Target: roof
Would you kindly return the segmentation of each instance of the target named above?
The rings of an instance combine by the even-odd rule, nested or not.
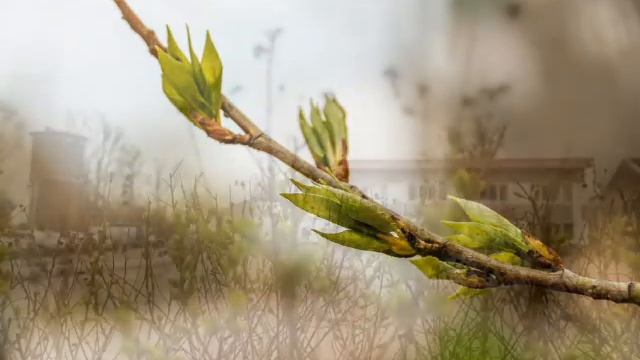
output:
[[[604,191],[618,191],[631,188],[638,188],[640,184],[640,158],[628,158],[621,161],[611,179],[607,185]]]
[[[560,170],[582,170],[593,167],[594,163],[592,158],[505,158],[485,160],[467,159],[441,159],[390,160],[350,160],[350,168],[355,171],[380,170],[435,170],[465,168],[470,169],[537,169]]]

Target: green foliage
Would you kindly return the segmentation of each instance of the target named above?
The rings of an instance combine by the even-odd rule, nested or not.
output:
[[[523,246],[523,244],[511,237],[508,233],[501,229],[491,225],[475,222],[461,222],[443,221],[441,222],[459,234],[448,237],[455,241],[460,242],[469,248],[478,249],[512,251],[522,251],[526,252],[527,248]]]
[[[448,197],[457,202],[471,221],[464,226],[460,226],[460,229],[467,229],[475,235],[480,235],[481,233],[490,234],[500,241],[506,241],[513,246],[523,252],[527,252],[530,248],[525,241],[522,231],[502,216],[496,212],[482,204],[468,200],[463,199],[452,196]],[[448,226],[455,226],[453,222],[449,222]],[[481,224],[474,226],[469,224]],[[467,233],[466,235],[473,236]],[[502,244],[495,244],[499,246]]]
[[[343,209],[348,216],[358,221],[365,223],[374,228],[379,232],[385,234],[398,231],[397,225],[391,216],[386,212],[382,210],[374,203],[355,194],[340,190],[335,190]]]
[[[302,108],[299,112],[299,121],[301,130],[310,151],[317,166],[322,169],[331,173],[341,180],[348,181],[349,177],[348,158],[348,134],[346,122],[346,113],[344,109],[334,97],[329,96],[325,96],[325,105],[322,111],[315,103],[311,102],[311,110],[309,115],[310,123]]]
[[[520,266],[522,263],[522,259],[516,255],[512,253],[508,252],[499,252],[497,253],[491,254],[490,257],[500,262],[512,265]]]
[[[476,360],[499,359],[519,360],[525,358],[517,345],[522,340],[518,340],[522,336],[512,329],[496,320],[497,317],[491,317],[483,310],[464,305],[458,311],[454,318],[448,318],[442,322],[436,334],[429,334],[428,340],[436,345],[434,350],[421,359],[458,360]]]
[[[470,237],[464,234],[457,234],[451,235],[446,237],[447,240],[455,242],[465,247],[472,249],[479,249],[488,248],[491,244],[486,240],[491,240],[490,238],[484,237],[480,239]],[[444,221],[441,223],[449,224],[453,222],[451,222]]]
[[[220,109],[222,102],[221,88],[222,82],[222,63],[208,31],[201,61],[194,51],[189,30],[188,37],[190,59],[186,56],[177,43],[169,27],[167,27],[168,39],[167,51],[157,48],[158,58],[162,71],[162,84],[164,93],[175,107],[191,121],[197,116],[203,116],[221,122]]]
[[[411,260],[411,263],[415,265],[424,275],[431,279],[448,279],[451,272],[456,270],[456,268],[432,256],[428,256],[415,260]]]
[[[351,230],[348,230],[333,234],[321,232],[317,230],[312,230],[317,234],[330,241],[338,244],[344,246],[360,250],[379,252],[384,252],[390,249],[390,245],[374,237]]]
[[[393,218],[369,200],[352,193],[322,185],[315,185],[309,186],[293,180],[293,184],[302,192],[296,193],[280,194],[285,198],[301,209],[314,215],[351,230],[335,234],[328,234],[315,231],[320,235],[333,242],[357,249],[388,253],[389,255],[409,256],[415,253],[405,238],[400,236],[397,226]]]
[[[456,202],[457,202],[471,221],[494,226],[503,230],[515,239],[519,239],[522,243],[522,231],[505,218],[493,210],[480,203],[451,196],[448,197]]]
[[[364,223],[359,222],[343,213],[342,205],[335,199],[311,193],[296,193],[294,194],[280,194],[285,198],[301,209],[314,215],[338,225],[351,229],[367,233],[371,233],[374,231],[371,227]]]
[[[457,278],[465,278],[467,275],[468,268],[461,265],[454,266],[446,262],[440,260],[432,256],[427,256],[422,258],[411,260],[411,263],[417,267],[424,275],[431,279],[442,280],[449,280]],[[487,289],[475,289],[462,286],[457,290],[458,291],[447,298],[453,301],[453,300],[464,299],[481,295],[486,293]]]

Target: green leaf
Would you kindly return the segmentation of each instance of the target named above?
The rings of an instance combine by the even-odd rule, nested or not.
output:
[[[290,180],[294,185],[297,189],[303,192],[306,192],[312,188],[312,186],[304,184],[301,182],[294,179],[290,179]]]
[[[314,194],[304,193],[302,194],[280,194],[285,198],[301,209],[312,214],[338,225],[354,230],[367,233],[368,232],[374,232],[368,226],[353,219],[344,212],[341,204],[333,199]]]
[[[207,104],[207,108],[203,109],[208,116],[212,118],[216,115],[212,106],[212,90],[206,80],[201,66],[200,61],[194,49],[190,33],[189,27],[187,25],[187,32],[189,49],[193,78],[196,84],[200,94]]]
[[[189,63],[189,61],[185,54],[182,51],[177,43],[169,26],[166,26],[167,32],[168,53],[177,60],[178,60],[184,63]]]
[[[222,103],[222,89],[221,91],[222,81],[223,66],[219,55],[211,38],[210,32],[207,31],[204,51],[202,57],[201,67],[206,81],[211,90],[210,95],[210,102],[213,108],[213,110],[217,115]]]
[[[445,237],[446,239],[457,243],[465,247],[472,249],[482,249],[490,247],[490,243],[486,237],[480,238],[476,237],[472,238],[464,234],[456,234]]]
[[[333,193],[337,196],[341,205],[348,216],[360,222],[365,223],[373,227],[383,233],[389,233],[398,230],[394,220],[387,212],[383,211],[374,203],[355,194],[350,193],[346,191],[330,188]]]
[[[482,248],[487,249],[512,250],[517,250],[525,252],[528,251],[528,247],[520,239],[514,238],[507,232],[497,227],[487,224],[475,222],[464,222],[442,221],[442,223],[460,234],[466,235],[468,237],[472,240],[476,249]],[[457,240],[465,240],[461,238]]]
[[[498,252],[500,253],[495,253],[490,255],[490,257],[500,262],[507,264],[519,266],[523,263],[522,262],[521,258],[514,254],[509,252]]]
[[[493,210],[480,203],[475,202],[459,198],[450,195],[449,198],[457,202],[462,208],[471,221],[494,226],[501,229],[509,234],[512,238],[517,239],[524,245],[523,236],[522,231],[505,218]]]
[[[342,158],[343,146],[343,142],[346,141],[347,134],[346,119],[346,112],[334,97],[326,95],[325,98],[325,103],[323,111],[332,137],[332,142],[338,159]]]
[[[431,279],[447,279],[449,274],[457,269],[456,268],[432,256],[428,256],[415,260],[411,260],[411,263],[415,265],[424,275]]]
[[[465,287],[460,287],[455,293],[448,297],[448,300],[453,301],[463,299],[467,299],[478,296],[485,295],[489,292],[488,291],[487,289],[477,289]]]
[[[213,42],[209,31],[207,31],[206,36],[205,45],[202,58],[202,66],[204,74],[208,84],[211,86],[222,76],[223,66],[219,55],[215,46]]]
[[[326,164],[325,160],[325,153],[320,143],[316,134],[310,124],[308,123],[306,118],[302,109],[300,109],[299,114],[299,119],[300,127],[308,147],[313,157],[316,164]]]
[[[188,118],[190,118],[189,104],[180,95],[172,86],[167,79],[165,75],[162,75],[162,81],[163,91],[172,104],[184,115]]]
[[[208,31],[206,38],[202,61],[201,63],[194,49],[189,29],[187,26],[187,33],[190,59],[185,55],[178,45],[169,27],[167,25],[168,39],[168,47],[166,52],[158,48],[158,57],[163,73],[163,90],[173,105],[190,119],[195,111],[219,122],[219,112],[222,102],[221,88],[222,80],[222,64]]]
[[[313,186],[309,186],[304,192],[308,194],[312,194],[328,198],[340,203],[340,199],[338,194],[334,191],[336,190],[326,185],[317,185]]]
[[[390,249],[389,245],[380,241],[374,237],[354,231],[349,230],[334,234],[324,233],[317,230],[312,230],[316,233],[326,239],[340,245],[360,250],[379,252],[384,252]]]
[[[359,223],[364,224],[384,234],[387,234],[398,230],[394,220],[390,215],[383,211],[374,203],[355,194],[342,190],[323,185],[307,186],[293,180],[294,185],[306,195],[314,195],[332,201],[332,206],[339,205],[340,211],[335,210],[336,213],[349,218]],[[304,195],[302,194],[284,194],[287,199],[292,200],[286,196],[295,195]]]
[[[189,116],[196,110],[206,115],[207,104],[200,94],[197,86],[193,78],[191,65],[187,63],[183,63],[175,59],[165,52],[160,50],[158,53],[158,58],[163,74],[163,81],[167,81],[168,87],[174,89],[169,91],[173,96],[169,100],[176,99],[176,94],[188,104]],[[179,111],[183,111],[184,107],[182,104],[180,109],[179,107]]]
[[[326,164],[328,168],[333,169],[335,165],[335,156],[330,133],[326,123],[322,117],[322,113],[317,105],[311,102],[311,124],[313,129],[324,152],[324,156]]]

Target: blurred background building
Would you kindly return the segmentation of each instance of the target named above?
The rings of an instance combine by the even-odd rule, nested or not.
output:
[[[81,231],[87,229],[88,223],[87,175],[84,162],[86,139],[85,137],[65,132],[54,131],[47,129],[46,131],[32,132],[32,150],[30,179],[31,191],[31,196],[29,209],[31,225],[39,230],[70,231]]]
[[[483,184],[477,200],[514,220],[522,219],[531,208],[531,201],[535,201],[546,206],[549,213],[551,232],[557,236],[563,236],[575,241],[584,238],[585,224],[584,209],[592,198],[593,160],[588,158],[533,158],[509,159],[500,158],[483,160],[459,159],[434,159],[395,161],[371,160],[351,161],[353,183],[363,187],[368,194],[401,212],[415,217],[420,214],[420,210],[429,207],[439,209],[446,209],[447,194],[457,194],[452,180],[458,170],[463,169],[478,174],[482,180]]]

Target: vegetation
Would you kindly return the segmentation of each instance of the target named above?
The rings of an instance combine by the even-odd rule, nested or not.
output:
[[[208,136],[220,142],[242,144],[267,153],[314,181],[361,199],[365,206],[357,210],[385,216],[387,229],[397,229],[392,237],[405,241],[418,256],[431,256],[442,262],[451,262],[464,266],[469,273],[473,273],[473,281],[469,282],[466,276],[454,279],[460,285],[476,288],[487,288],[509,285],[526,284],[618,302],[640,304],[640,286],[634,282],[614,282],[583,277],[559,266],[557,255],[540,241],[529,235],[519,234],[521,240],[511,236],[511,241],[528,241],[529,249],[521,248],[542,263],[532,263],[530,267],[518,266],[504,263],[454,241],[448,241],[426,229],[418,227],[409,220],[368,199],[360,190],[337,179],[335,175],[313,166],[289,151],[266,135],[222,95],[219,88],[213,87],[205,91],[194,86],[203,77],[195,64],[190,75],[186,69],[170,69],[166,67],[163,53],[175,52],[173,62],[180,62],[180,55],[173,50],[167,50],[137,16],[124,0],[115,0],[125,19],[136,33],[140,34],[153,55],[157,56],[163,68],[163,78],[188,78],[188,81],[174,82],[181,97],[179,101],[169,96],[173,103],[195,103],[204,92],[220,100],[222,110],[243,130],[244,134],[236,134],[220,125],[219,117],[203,117],[204,108],[192,108],[185,116],[205,131]],[[486,211],[472,221],[495,225],[490,218],[494,213]],[[327,212],[327,208],[314,211],[318,204],[309,204],[300,207],[315,214]],[[351,212],[329,220],[339,225],[344,225]],[[327,143],[336,139],[331,133],[319,134],[321,139]],[[223,69],[219,59],[212,63],[215,69]],[[173,48],[172,37],[169,32],[169,48]],[[192,55],[191,64],[197,63]],[[547,271],[549,264],[554,272]],[[340,207],[348,205],[341,201]],[[369,221],[378,221],[369,217]],[[179,111],[185,112],[178,106]]]
[[[49,246],[39,242],[40,233],[12,226],[8,220],[25,208],[0,200],[0,358],[23,359],[422,359],[627,359],[640,354],[637,285],[621,275],[613,282],[595,280],[617,274],[639,274],[636,199],[624,198],[626,206],[617,212],[604,211],[592,220],[594,242],[583,248],[551,235],[547,218],[546,199],[533,194],[541,188],[522,189],[521,195],[536,210],[513,223],[484,205],[465,199],[477,199],[484,189],[482,175],[461,169],[452,180],[455,190],[448,207],[428,210],[421,227],[364,195],[359,189],[349,185],[347,115],[335,97],[327,97],[322,108],[312,102],[309,118],[300,111],[300,126],[315,167],[271,139],[221,94],[222,65],[210,35],[199,58],[189,38],[189,56],[184,54],[168,28],[168,47],[163,47],[123,0],[114,0],[133,29],[144,37],[151,53],[159,57],[165,94],[181,113],[214,140],[248,146],[271,155],[290,167],[277,177],[265,172],[258,188],[281,193],[286,201],[271,201],[243,183],[237,185],[244,200],[223,207],[199,176],[191,182],[183,180],[178,167],[167,176],[157,176],[155,197],[145,205],[140,227],[123,236],[110,222],[108,213],[122,203],[131,204],[141,161],[139,150],[123,141],[123,134],[104,123],[91,164],[91,206],[99,226],[85,233],[63,233]],[[481,159],[496,156],[506,128],[487,129],[486,123],[473,121],[468,134],[449,132],[455,154],[481,154]],[[242,128],[240,135],[223,126],[223,114]],[[111,197],[114,176],[121,177],[120,199]],[[292,179],[294,170],[312,180],[308,183]],[[576,269],[590,277],[579,276],[564,268]],[[591,298],[630,303],[596,302]]]

